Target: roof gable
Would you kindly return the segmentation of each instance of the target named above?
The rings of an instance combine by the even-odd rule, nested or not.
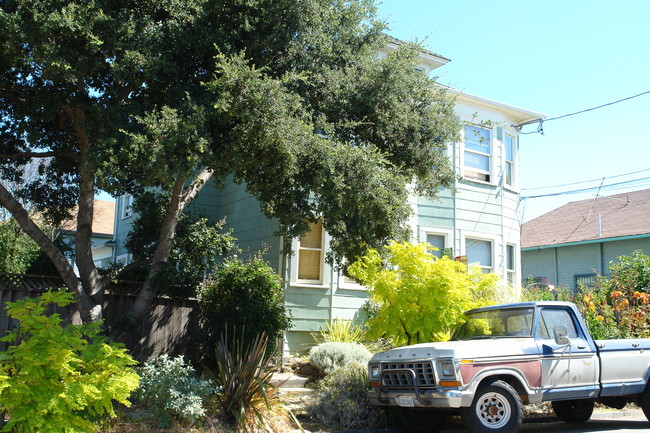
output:
[[[650,234],[650,189],[572,202],[565,205],[523,224],[521,228],[521,240],[522,248],[542,247],[623,237],[645,235]],[[600,230],[598,221],[600,215]]]

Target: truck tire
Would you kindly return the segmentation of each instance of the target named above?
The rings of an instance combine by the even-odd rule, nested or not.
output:
[[[501,380],[495,380],[479,387],[470,407],[461,409],[461,416],[463,423],[468,430],[473,433],[512,433],[517,431],[521,425],[523,418],[523,408],[521,400],[515,389],[507,383]]]
[[[427,409],[418,409],[399,407],[395,407],[394,412],[395,418],[398,425],[405,433],[432,433],[441,424],[445,415],[435,410]]]
[[[594,406],[594,400],[566,400],[564,401],[552,401],[552,407],[554,412],[558,418],[567,423],[583,423],[589,420],[593,412]]]

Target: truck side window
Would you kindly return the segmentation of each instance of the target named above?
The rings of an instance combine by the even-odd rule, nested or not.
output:
[[[566,326],[569,338],[577,338],[578,334],[569,311],[564,309],[552,309],[546,308],[541,310],[541,316],[539,324],[538,334],[541,338],[548,339],[553,338],[553,329],[555,326],[562,325]]]

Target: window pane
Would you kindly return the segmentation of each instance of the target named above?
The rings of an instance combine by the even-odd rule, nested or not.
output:
[[[490,130],[474,126],[466,126],[464,129],[465,149],[472,150],[488,154],[490,154]]]
[[[443,248],[445,248],[445,239],[444,235],[428,234],[426,236],[426,242],[432,246],[439,249],[437,251],[433,250],[431,251],[434,255],[439,256],[441,255]]]
[[[321,264],[321,250],[299,250],[298,265],[298,279],[305,280],[320,280],[321,278],[320,272]]]
[[[554,338],[553,327],[563,325],[567,327],[568,335],[571,338],[577,338],[577,332],[570,314],[567,310],[555,309],[543,309],[541,312],[541,316],[539,334],[544,338]]]
[[[466,239],[466,247],[468,259],[469,263],[474,263],[480,266],[485,267],[492,267],[492,251],[491,242],[489,241],[473,239]]]
[[[489,156],[477,154],[473,152],[465,151],[464,156],[465,159],[464,166],[479,169],[485,171],[489,171]]]
[[[515,159],[513,159],[514,155],[514,146],[513,148],[514,141],[513,137],[506,135],[505,138],[505,142],[506,160],[511,162]]]
[[[322,242],[322,221],[320,220],[315,223],[310,223],[310,227],[311,231],[307,233],[301,238],[300,243],[300,248],[316,248],[320,249]]]
[[[514,270],[515,268],[515,249],[514,245],[507,245],[507,269],[510,270]]]
[[[506,164],[505,183],[508,185],[512,185],[512,164],[507,162]]]

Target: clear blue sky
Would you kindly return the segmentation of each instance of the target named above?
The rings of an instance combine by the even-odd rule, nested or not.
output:
[[[505,0],[456,0],[452,1],[422,0],[385,0],[379,4],[379,15],[389,21],[391,35],[402,40],[423,40],[426,48],[452,60],[437,70],[439,81],[467,92],[555,117],[598,106],[650,90],[650,1],[548,0],[542,2]],[[586,113],[544,123],[544,135],[522,135],[520,141],[521,182],[524,195],[537,195],[599,186],[605,177],[600,195],[610,195],[627,191],[650,188],[650,123],[650,93],[637,98]],[[555,197],[526,199],[522,220],[527,221],[571,201],[595,198],[597,190],[581,194],[566,194]],[[524,132],[535,131],[536,126],[525,127]],[[555,188],[548,187],[566,184],[572,185]],[[622,185],[605,187],[617,183]]]

